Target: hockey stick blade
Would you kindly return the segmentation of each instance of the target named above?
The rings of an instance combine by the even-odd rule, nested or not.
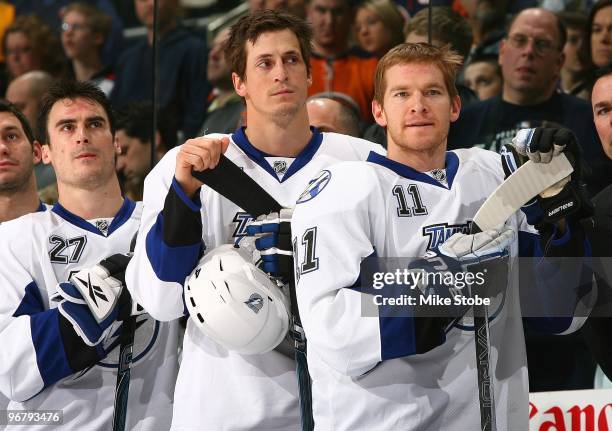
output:
[[[554,157],[550,163],[535,163],[529,160],[504,181],[497,188],[486,200],[477,212],[473,219],[473,223],[481,231],[497,228],[501,227],[520,207],[552,185],[571,174],[574,170],[564,153]]]
[[[221,155],[219,162],[215,169],[209,169],[201,172],[193,171],[192,175],[207,186],[214,190],[234,203],[254,217],[267,214],[275,211],[279,211],[283,207],[270,195],[252,178],[246,174],[236,165],[225,156]]]
[[[482,231],[501,227],[522,206],[540,193],[572,173],[573,169],[565,154],[560,154],[547,164],[527,162],[505,180],[485,201],[475,215],[471,227],[471,233],[477,233]],[[494,396],[494,389],[491,381],[490,358],[490,342],[488,309],[485,305],[473,306],[474,316],[476,362],[481,420],[481,431],[492,431],[496,430]]]

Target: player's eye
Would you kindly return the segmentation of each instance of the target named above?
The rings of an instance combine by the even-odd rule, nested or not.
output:
[[[393,97],[402,98],[408,97],[408,92],[404,91],[398,91],[393,94]]]
[[[270,68],[272,64],[273,63],[269,60],[261,60],[257,65],[257,67],[264,68]]]
[[[608,107],[604,107],[597,110],[596,115],[601,116],[599,115],[604,115],[610,112],[610,109]]]
[[[297,56],[291,56],[286,59],[287,64],[288,63],[292,64],[296,64],[300,61],[299,60]]]
[[[68,124],[64,124],[60,127],[60,131],[70,131],[74,130],[74,125],[72,124],[66,123]]]
[[[430,89],[425,92],[425,95],[430,96],[434,96],[439,95],[442,93],[437,89]]]
[[[102,122],[98,120],[95,120],[89,123],[90,127],[94,128],[98,128],[102,127]]]
[[[10,141],[14,141],[18,140],[19,136],[19,135],[12,133],[10,133],[5,136],[5,140]]]

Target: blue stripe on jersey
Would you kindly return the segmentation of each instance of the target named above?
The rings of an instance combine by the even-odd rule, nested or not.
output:
[[[40,292],[35,282],[33,281],[25,287],[25,293],[19,305],[13,315],[13,317],[18,317],[24,315],[30,315],[44,311],[45,309]]]
[[[443,188],[447,188],[445,186],[426,174],[418,171],[408,166],[390,159],[384,156],[374,152],[370,152],[366,161],[373,163],[378,164],[387,168],[399,175],[405,178],[429,184]],[[445,166],[448,185],[448,189],[452,188],[453,181],[456,175],[459,165],[459,158],[453,151],[447,151],[445,158]]]
[[[305,148],[299,154],[284,175],[282,180],[278,180],[278,176],[272,167],[264,157],[275,156],[263,152],[254,147],[249,141],[244,131],[245,127],[238,128],[231,136],[234,142],[246,155],[274,178],[281,183],[285,181],[307,164],[314,156],[320,147],[324,136],[315,128],[311,126],[312,136]]]
[[[416,332],[415,321],[413,317],[401,316],[397,316],[398,312],[398,306],[378,305],[379,315],[379,321],[381,344],[381,360],[387,360],[412,355],[416,353]],[[403,314],[409,311],[409,307],[402,307]]]
[[[47,387],[67,376],[73,374],[74,371],[70,369],[68,359],[65,352],[59,326],[59,310],[55,308],[42,312],[36,313],[30,317],[30,325],[33,345],[36,353],[36,358],[38,369],[43,380],[44,387]]]
[[[181,200],[188,208],[194,212],[200,212],[202,205],[200,199],[200,194],[196,193],[193,200],[186,195],[181,186],[178,182],[175,177],[173,177],[171,186],[172,186],[177,195]]]
[[[79,216],[76,215],[67,210],[58,202],[53,206],[52,211],[70,223],[90,232],[101,236],[105,236],[99,229]],[[127,198],[124,198],[123,204],[113,219],[109,227],[108,232],[109,236],[126,222],[129,220],[136,206],[134,202]]]
[[[197,265],[202,247],[201,242],[192,245],[172,247],[168,246],[163,240],[163,216],[160,212],[155,223],[147,234],[145,243],[147,256],[156,275],[161,280],[167,282],[175,282],[182,285],[186,278]]]
[[[42,201],[39,201],[39,205],[36,211],[34,212],[42,212],[46,211],[47,208],[45,204],[42,203]]]
[[[540,235],[530,232],[519,230],[518,235],[519,257],[539,257],[543,256],[543,251],[541,247],[540,240]]]

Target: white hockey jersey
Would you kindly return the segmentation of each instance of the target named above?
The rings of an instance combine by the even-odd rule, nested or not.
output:
[[[204,336],[192,323],[188,322],[183,344],[182,360],[176,387],[172,430],[296,430],[299,425],[298,391],[294,360],[275,350],[263,355],[243,356],[227,350]],[[200,243],[191,246],[169,247],[164,244],[162,232],[166,222],[162,216],[165,199],[171,187],[180,194],[180,187],[173,179],[177,148],[167,154],[147,177],[145,183],[143,217],[136,250],[126,275],[128,286],[133,296],[153,316],[161,320],[175,319],[187,313],[183,301],[183,282],[196,265],[203,248]],[[366,141],[338,134],[314,132],[306,148],[294,159],[269,156],[259,151],[250,144],[242,128],[230,136],[230,144],[225,155],[254,179],[282,205],[292,206],[310,178],[319,171],[335,162],[343,160],[364,160],[371,150],[383,152],[382,147]],[[205,186],[201,190],[198,203],[182,198],[201,219],[202,225],[201,240],[207,250],[233,241],[244,234],[250,216],[231,202]]]
[[[480,430],[480,420],[474,339],[473,319],[465,317],[447,332],[446,341],[425,353],[417,354],[417,340],[413,337],[414,321],[411,317],[384,318],[383,305],[378,308],[379,317],[362,317],[362,301],[372,301],[370,295],[351,288],[359,281],[361,260],[375,253],[379,257],[418,257],[439,245],[457,231],[469,232],[469,224],[479,207],[504,178],[498,154],[478,149],[447,151],[445,171],[437,179],[376,154],[370,154],[369,163],[347,162],[337,164],[323,171],[301,196],[294,210],[291,229],[294,239],[298,306],[308,342],[308,364],[313,383],[313,407],[316,430]],[[513,271],[504,301],[497,301],[489,307],[491,339],[491,369],[497,409],[497,431],[528,430],[528,385],[525,350],[517,286],[517,273]],[[519,233],[519,240],[535,246],[537,237],[519,211],[507,222]],[[519,244],[515,241],[510,248],[511,256],[517,256]]]
[[[93,224],[71,213],[58,204],[48,211],[30,214],[0,225],[0,288],[3,298],[0,304],[0,380],[0,391],[11,399],[8,410],[60,410],[63,416],[63,428],[56,425],[36,426],[37,430],[65,429],[90,431],[111,429],[119,347],[115,347],[105,358],[88,369],[75,373],[70,368],[67,353],[61,337],[57,303],[50,301],[58,283],[67,281],[72,273],[92,266],[108,256],[129,251],[131,241],[137,232],[142,209],[141,205],[126,199],[113,220],[102,219]],[[170,428],[173,391],[178,368],[176,339],[169,337],[175,325],[156,321],[147,315],[138,316],[135,337],[126,429],[159,431]],[[111,347],[117,341],[116,337],[107,341]],[[23,425],[14,425],[15,430],[25,429]]]

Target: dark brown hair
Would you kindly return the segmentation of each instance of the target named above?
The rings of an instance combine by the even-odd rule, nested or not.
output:
[[[224,50],[231,65],[232,71],[244,80],[245,76],[247,56],[246,43],[254,44],[261,34],[269,32],[278,32],[286,29],[292,31],[296,36],[299,42],[301,53],[307,69],[308,75],[310,75],[310,59],[312,51],[312,31],[307,22],[300,18],[283,12],[268,10],[261,10],[250,14],[242,18],[230,28],[230,35],[224,46]]]
[[[49,144],[49,136],[47,124],[49,114],[52,108],[58,101],[66,99],[72,100],[81,99],[85,99],[100,105],[104,110],[108,118],[111,133],[114,137],[116,129],[114,114],[110,103],[103,92],[95,85],[87,81],[65,80],[60,80],[51,86],[45,95],[43,99],[37,123],[38,135],[41,140],[41,144]]]

